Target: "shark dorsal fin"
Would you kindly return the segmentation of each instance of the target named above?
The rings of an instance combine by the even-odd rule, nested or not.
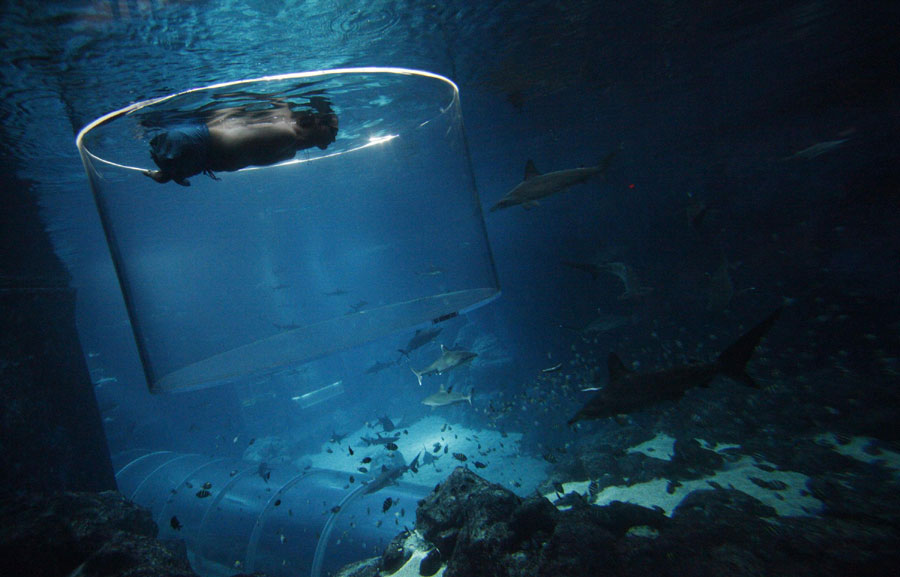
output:
[[[541,175],[540,171],[536,167],[533,160],[529,159],[526,163],[525,169],[524,180],[527,180],[533,177]]]
[[[439,392],[442,393],[447,392],[447,391],[444,384],[441,384],[440,387]]]
[[[627,368],[619,357],[614,353],[609,353],[608,360],[609,380],[612,382],[620,380],[632,372]]]

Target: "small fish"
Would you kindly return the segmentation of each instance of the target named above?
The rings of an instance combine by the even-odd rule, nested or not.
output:
[[[281,544],[285,544],[286,540],[287,540],[284,534],[280,532],[279,537]]]
[[[462,453],[453,453],[453,458],[461,462],[463,462],[467,461],[467,456]]]
[[[206,482],[202,485],[202,489],[207,490],[211,489],[212,487],[212,483],[210,482]]]
[[[441,443],[437,442],[435,442],[433,446],[433,448],[432,452],[437,453],[441,448]]]
[[[391,497],[387,497],[383,503],[383,513],[388,511],[391,507],[393,505],[393,501]]]
[[[349,478],[349,480],[350,484],[356,483],[355,482],[355,478],[352,474]]]
[[[185,482],[185,486],[190,489],[193,488],[193,487],[192,483],[188,482]]]
[[[368,473],[368,469],[365,467],[358,467],[358,471],[365,474],[366,473]]]
[[[331,512],[335,514],[339,513],[341,510],[341,506],[339,505],[337,505],[331,508]]]
[[[211,495],[211,493],[207,490],[201,490],[196,493],[197,498],[205,498]]]
[[[392,443],[387,443],[385,446],[387,450],[391,451],[395,451],[399,448],[398,447],[395,443],[391,442]]]
[[[447,445],[445,445],[443,449],[444,454],[447,454],[448,452],[449,446]]]
[[[476,468],[481,469],[485,468],[488,466],[484,463],[479,461],[475,461],[474,464]]]
[[[333,452],[333,450],[329,447],[330,448],[326,448],[326,452],[330,454],[334,453]]]
[[[355,455],[354,454],[353,448],[348,446],[349,455],[351,456]]]
[[[249,446],[254,444],[256,439],[255,438],[251,438],[248,443],[248,447]]]
[[[372,460],[372,458],[368,456],[364,458],[363,457],[362,462],[363,464],[367,464],[371,462]]]
[[[400,512],[400,516],[403,517],[405,516],[405,508],[401,508]]]
[[[541,373],[548,373],[557,371],[561,369],[563,364],[562,361],[554,366],[542,369]]]
[[[230,477],[234,477],[238,472],[237,470],[231,470],[229,474]]]
[[[183,526],[177,518],[178,517],[173,515],[170,520],[170,524],[173,529],[176,530],[180,530]]]
[[[276,507],[280,506],[281,502],[281,500],[279,499],[274,502],[274,506]]]

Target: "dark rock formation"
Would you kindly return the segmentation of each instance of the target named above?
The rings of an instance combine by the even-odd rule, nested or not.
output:
[[[109,491],[100,493],[60,493],[52,495],[20,494],[0,502],[0,576],[58,577],[76,574],[82,577],[102,576],[155,577],[195,577],[185,556],[176,554],[166,545],[156,540],[158,529],[148,512],[129,502],[117,492]]]
[[[900,538],[897,510],[874,503],[861,508],[863,515],[850,514],[859,496],[853,488],[833,477],[811,483],[813,492],[835,507],[832,514],[822,518],[779,518],[773,508],[738,490],[712,489],[691,492],[668,518],[660,511],[618,502],[602,507],[588,505],[584,500],[572,500],[573,508],[560,512],[539,494],[523,500],[500,486],[488,482],[460,466],[417,509],[416,535],[406,534],[398,537],[380,561],[357,565],[357,573],[346,570],[340,575],[358,577],[388,576],[411,556],[405,544],[414,538],[435,547],[435,557],[419,566],[422,576],[437,570],[437,554],[446,565],[445,577],[603,577],[701,577],[779,575],[789,576],[874,576],[892,574],[900,559],[896,544]],[[878,495],[889,502],[897,484],[889,484]],[[839,502],[852,504],[841,508]]]

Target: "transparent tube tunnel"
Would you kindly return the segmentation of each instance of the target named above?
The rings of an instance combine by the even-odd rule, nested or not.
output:
[[[209,576],[260,571],[272,577],[327,574],[351,562],[381,554],[385,545],[406,526],[413,527],[417,502],[428,494],[432,488],[401,481],[369,494],[365,491],[374,478],[370,475],[312,468],[301,470],[289,465],[268,465],[231,459],[163,451],[150,452],[133,451],[119,455],[114,461],[118,486],[123,495],[149,510],[160,529],[159,539],[184,539],[192,566],[200,575]],[[390,507],[384,507],[389,496]]]
[[[179,392],[231,383],[293,366],[471,310],[500,294],[464,134],[458,88],[448,79],[426,72],[402,69],[362,68],[288,74],[209,86],[135,104],[97,119],[79,133],[77,141],[115,267],[149,388],[154,392]],[[302,119],[326,110],[340,121],[335,142],[299,151],[294,158],[271,166],[249,166],[233,172],[197,174],[181,181],[190,188],[148,178],[155,166],[150,154],[155,138],[198,133],[199,144],[185,144],[181,160],[210,156],[213,150],[201,134],[217,121],[238,127],[268,125],[257,118],[288,114]]]

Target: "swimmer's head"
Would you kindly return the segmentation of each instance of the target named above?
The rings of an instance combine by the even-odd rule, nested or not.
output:
[[[298,136],[302,143],[304,148],[314,146],[324,150],[335,141],[338,128],[338,117],[332,113],[326,113],[324,114],[305,114],[296,119],[296,123]]]
[[[317,116],[316,139],[316,144],[319,148],[324,150],[327,146],[335,141],[338,130],[338,116],[332,113],[322,114]]]

